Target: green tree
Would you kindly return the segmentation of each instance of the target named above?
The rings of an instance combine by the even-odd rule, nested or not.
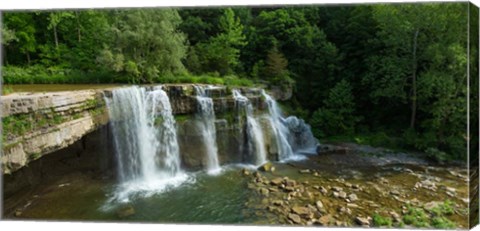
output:
[[[243,26],[237,16],[236,18],[233,9],[228,8],[224,10],[224,14],[220,17],[219,22],[220,33],[215,36],[210,38],[207,42],[199,43],[197,47],[199,58],[205,71],[209,72],[218,71],[221,75],[232,74],[234,70],[239,64],[240,49],[247,44],[243,31]]]
[[[354,132],[355,125],[358,121],[358,117],[355,114],[355,104],[350,83],[345,80],[342,80],[336,84],[334,88],[329,91],[328,96],[324,101],[324,107],[318,109],[314,112],[310,121],[314,135],[317,137],[323,137],[328,135],[351,134]]]
[[[184,71],[184,67],[182,61],[186,54],[187,48],[184,34],[180,33],[177,28],[182,20],[175,9],[142,9],[140,10],[118,10],[113,12],[111,17],[112,23],[111,31],[113,36],[113,43],[104,44],[105,48],[97,58],[97,60],[100,64],[107,65],[115,72],[122,73],[130,77],[130,82],[136,83],[140,82],[145,83],[152,83],[154,79],[160,75],[167,75],[180,73]]]
[[[464,108],[466,96],[466,67],[467,63],[466,50],[466,29],[463,25],[467,22],[467,5],[462,3],[434,4],[422,4],[376,5],[373,14],[380,27],[375,41],[383,47],[382,51],[369,57],[370,71],[363,83],[371,89],[371,98],[374,102],[388,104],[387,108],[395,108],[392,113],[397,113],[408,119],[409,134],[416,134],[414,146],[424,150],[433,147],[449,152],[449,156],[458,156],[464,153],[466,112]],[[401,110],[402,107],[408,107],[409,110]]]
[[[5,13],[4,20],[4,28],[10,28],[16,40],[11,40],[6,48],[6,52],[13,52],[17,51],[24,55],[28,65],[31,61],[31,54],[36,51],[37,47],[37,41],[35,36],[36,30],[34,21],[33,14],[20,12],[21,13],[13,12],[11,13]],[[7,58],[7,63],[11,60]],[[11,58],[12,57],[16,54],[12,54]]]

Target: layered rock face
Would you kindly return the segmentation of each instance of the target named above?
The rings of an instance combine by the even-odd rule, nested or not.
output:
[[[108,129],[108,111],[105,105],[105,97],[111,97],[112,89],[103,89],[99,90],[84,90],[65,92],[31,93],[17,93],[1,97],[2,119],[3,125],[2,162],[2,173],[7,174],[15,172],[31,162],[51,153],[57,152],[82,141],[88,134],[101,128]],[[220,163],[248,162],[248,154],[244,147],[246,146],[246,130],[245,115],[238,111],[231,90],[227,87],[215,87],[206,89],[206,94],[212,98],[216,117],[215,125],[216,129],[219,158]],[[204,150],[198,150],[202,139],[202,134],[197,125],[197,119],[198,105],[196,99],[195,85],[191,84],[171,84],[161,86],[168,95],[176,120],[179,144],[183,168],[197,169],[205,167]],[[252,103],[258,113],[259,122],[264,131],[264,137],[268,158],[275,161],[277,153],[275,139],[272,135],[272,128],[267,118],[262,118],[262,113],[269,113],[261,95],[261,89],[249,88],[241,88],[242,92]],[[98,140],[98,143],[107,143],[107,140]],[[154,88],[159,86],[147,86],[147,88]]]
[[[55,92],[51,93],[19,93],[1,97],[2,111],[2,133],[3,137],[2,148],[2,169],[3,173],[11,173],[21,168],[30,162],[55,151],[68,147],[89,133],[108,123],[108,115],[104,107],[103,96],[101,91],[88,90],[88,91]]]

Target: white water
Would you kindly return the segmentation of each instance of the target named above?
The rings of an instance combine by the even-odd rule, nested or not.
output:
[[[204,147],[206,151],[207,155],[207,172],[210,174],[216,174],[220,172],[220,168],[218,158],[218,150],[216,140],[215,115],[214,106],[212,98],[208,97],[205,91],[205,88],[199,86],[195,86],[196,94],[196,98],[198,103],[198,107],[197,116],[199,119],[199,124],[203,139]]]
[[[120,184],[115,194],[115,199],[122,201],[128,201],[131,194],[136,193],[144,193],[151,194],[180,184],[187,178],[180,168],[180,159],[176,131],[170,103],[168,97],[164,91],[160,89],[148,92],[143,88],[135,86],[126,88],[120,88],[112,91],[112,99],[105,98],[108,107],[118,168],[118,173]]]
[[[253,115],[253,107],[251,103],[248,98],[242,95],[239,90],[231,90],[236,104],[245,111],[247,120],[247,134],[249,150],[251,153],[253,150],[254,162],[255,165],[261,165],[267,161],[267,157],[265,147],[264,137],[262,129]]]
[[[272,97],[262,90],[262,94],[265,98],[266,102],[268,106],[270,117],[270,122],[273,128],[273,131],[276,137],[277,148],[279,153],[279,157],[280,161],[283,161],[294,158],[294,154],[291,146],[287,139],[290,135],[289,130],[285,125],[285,121],[281,115],[281,111],[276,102]]]

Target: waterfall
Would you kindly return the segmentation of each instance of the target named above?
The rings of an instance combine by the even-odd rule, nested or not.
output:
[[[116,197],[126,201],[131,193],[142,191],[160,191],[167,187],[181,183],[184,179],[185,175],[180,168],[179,150],[174,120],[170,103],[167,95],[161,88],[148,91],[141,87],[133,86],[134,87],[121,88],[113,90],[111,99],[105,98],[110,118],[110,122],[117,161],[118,175],[120,182]]]
[[[262,94],[265,98],[268,108],[270,116],[269,120],[272,125],[274,134],[276,138],[280,161],[289,159],[293,157],[293,151],[291,146],[287,139],[290,135],[289,130],[285,125],[285,119],[281,116],[281,112],[276,102],[272,97],[262,90]]]
[[[295,116],[290,116],[285,119],[286,125],[290,132],[290,137],[289,141],[292,147],[295,152],[299,152],[312,154],[316,154],[316,148],[319,143],[317,139],[313,135],[311,128],[303,119],[300,119]]]
[[[281,161],[285,160],[298,158],[303,159],[299,156],[294,154],[294,152],[299,153],[316,153],[315,149],[318,143],[312,134],[310,126],[304,122],[305,121],[294,116],[291,116],[286,119],[282,117],[281,111],[274,99],[263,90],[262,93],[268,106],[270,117],[270,123],[272,124],[277,143],[277,147],[279,151],[279,158]]]
[[[249,154],[253,154],[254,158],[254,165],[260,165],[266,162],[267,157],[265,148],[264,137],[262,129],[253,115],[253,107],[251,103],[248,98],[242,95],[239,90],[231,90],[236,104],[240,109],[244,110],[246,115],[247,121],[247,129],[248,147]]]
[[[220,169],[219,165],[218,156],[218,150],[216,140],[215,115],[213,100],[207,95],[204,87],[199,86],[195,86],[196,95],[196,99],[198,103],[197,117],[199,120],[200,131],[202,132],[202,136],[205,150],[207,155],[207,172],[213,174],[218,173]]]

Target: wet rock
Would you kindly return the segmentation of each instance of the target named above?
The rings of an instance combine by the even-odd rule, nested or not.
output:
[[[340,214],[349,214],[349,216],[352,212],[350,208],[346,207],[340,207],[338,210]]]
[[[298,173],[305,174],[310,174],[311,172],[311,170],[309,169],[303,169],[298,171],[300,172]]]
[[[320,192],[325,195],[329,192],[328,191],[325,187],[321,186],[320,188]]]
[[[332,190],[336,192],[340,192],[343,191],[343,188],[336,186],[332,187]]]
[[[338,198],[339,197],[339,193],[337,192],[333,192],[332,196],[336,198]]]
[[[436,191],[437,188],[435,183],[434,182],[427,179],[428,180],[420,181],[422,182],[417,182],[414,187],[414,188],[418,189],[419,188],[424,188],[432,191]]]
[[[446,187],[446,191],[454,194],[456,193],[456,189],[451,187]]]
[[[319,200],[315,202],[315,205],[316,207],[319,211],[324,209],[324,205],[323,205],[322,201]]]
[[[264,164],[258,168],[258,170],[266,172],[272,172],[274,171],[274,167],[272,163],[270,162],[268,162]]]
[[[402,220],[400,215],[394,211],[390,211],[389,214],[393,218],[394,222],[400,222]]]
[[[289,178],[284,178],[284,184],[287,186],[293,187],[297,185],[297,182],[295,180],[287,179]]]
[[[389,181],[386,179],[382,177],[380,177],[379,182],[383,184],[389,184]]]
[[[260,194],[264,196],[268,196],[269,194],[269,190],[265,188],[260,188],[259,190]]]
[[[267,189],[271,192],[278,192],[279,190],[280,189],[276,188],[271,187]]]
[[[347,203],[347,207],[350,208],[359,208],[361,207],[356,204],[351,203]]]
[[[270,184],[277,186],[279,186],[283,183],[283,179],[281,178],[274,178],[276,179],[272,179],[270,182]]]
[[[251,174],[249,170],[245,169],[242,169],[242,174],[245,176],[249,176]]]
[[[314,223],[319,224],[323,226],[327,226],[331,223],[335,222],[335,219],[330,215],[326,215],[321,217]]]
[[[274,202],[273,200],[273,205],[278,206],[283,206],[284,205],[284,201],[280,200],[275,200]]]
[[[291,211],[296,214],[303,216],[305,216],[309,214],[310,213],[310,209],[306,207],[299,206],[295,206],[293,207],[292,207]]]
[[[399,196],[400,194],[401,193],[397,190],[394,190],[390,191],[390,194],[395,196]]]
[[[442,204],[442,202],[436,201],[432,201],[430,202],[429,202],[425,204],[424,205],[423,207],[427,210],[431,210],[436,207]]]
[[[447,191],[446,194],[451,197],[455,197],[456,195],[457,194]]]
[[[358,199],[357,195],[353,193],[349,195],[348,194],[348,199],[352,202],[359,200]]]
[[[124,218],[129,217],[135,214],[135,209],[131,206],[130,205],[119,209],[116,213],[119,218]]]
[[[352,186],[352,184],[347,182],[346,184],[345,182],[345,186],[349,188],[353,187]]]
[[[22,211],[18,210],[16,212],[15,210],[14,216],[16,217],[20,217],[22,215]]]
[[[302,221],[299,215],[293,213],[289,213],[288,216],[289,219],[293,222],[297,224],[301,224],[301,220]]]
[[[343,192],[333,192],[333,195],[335,198],[346,199],[347,195],[346,193],[342,191]]]
[[[287,192],[294,192],[295,190],[295,188],[293,187],[287,186],[283,189]]]
[[[368,218],[365,218],[357,216],[356,218],[355,216],[355,222],[360,225],[365,226],[370,226],[370,222]]]

